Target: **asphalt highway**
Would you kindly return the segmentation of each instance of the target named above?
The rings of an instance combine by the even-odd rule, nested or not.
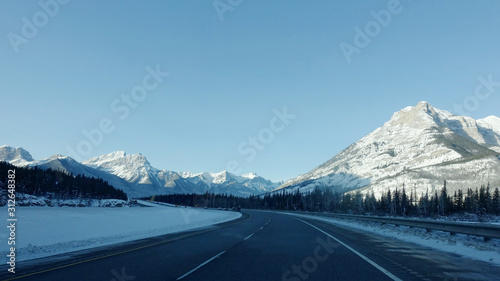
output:
[[[5,266],[0,267],[0,280],[99,280],[112,281],[153,280],[218,280],[281,280],[286,281],[321,280],[500,280],[499,268],[487,263],[477,261],[384,237],[345,228],[311,219],[306,219],[279,213],[245,210],[241,219],[203,229],[163,236],[91,250],[82,251],[50,258],[18,263],[16,275],[8,273]]]

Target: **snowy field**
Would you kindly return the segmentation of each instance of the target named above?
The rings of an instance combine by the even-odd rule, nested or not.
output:
[[[285,214],[318,220],[359,230],[373,233],[432,248],[442,251],[453,253],[474,259],[491,263],[500,266],[500,240],[496,239],[491,239],[485,242],[483,238],[458,234],[451,236],[448,232],[434,231],[428,232],[424,229],[386,224],[348,219],[331,218],[305,215],[290,213]]]
[[[17,207],[16,212],[18,220],[16,226],[16,261],[21,261],[63,253],[129,241],[210,226],[211,225],[236,219],[240,217],[240,213],[227,211],[192,208],[178,208],[141,201],[141,203],[152,207],[95,208],[89,207],[80,208],[62,207]],[[7,243],[9,232],[8,227],[0,227],[0,254],[3,258],[3,265],[7,260],[6,256],[10,247]],[[7,207],[2,207],[2,211],[7,218]],[[8,225],[6,218],[3,224]]]

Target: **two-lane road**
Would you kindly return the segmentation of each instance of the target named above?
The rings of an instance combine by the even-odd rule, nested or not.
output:
[[[147,280],[285,280],[295,281],[306,280],[500,280],[498,276],[499,269],[489,264],[471,260],[408,243],[343,228],[322,222],[272,212],[246,211],[241,219],[206,229],[155,238],[74,255],[61,261],[52,261],[33,264],[33,262],[19,263],[17,267],[18,271],[15,275],[9,274],[1,267],[0,279],[16,277],[10,280],[93,280],[118,281]]]

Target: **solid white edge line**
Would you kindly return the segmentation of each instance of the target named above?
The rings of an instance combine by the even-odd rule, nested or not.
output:
[[[207,264],[216,258],[220,256],[226,252],[227,251],[222,251],[222,252],[218,254],[206,261],[201,264],[195,268],[178,278],[175,280],[180,280],[184,278],[194,272],[198,269]]]
[[[376,263],[357,251],[341,241],[330,234],[307,222],[297,218],[296,219],[312,227],[328,236],[336,241],[357,255],[379,270],[390,278],[395,281],[402,281],[402,280],[381,266]]]

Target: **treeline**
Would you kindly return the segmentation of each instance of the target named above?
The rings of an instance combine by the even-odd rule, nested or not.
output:
[[[8,187],[8,170],[15,170],[15,190],[16,194],[27,194],[37,196],[45,196],[50,199],[118,199],[127,200],[127,195],[121,190],[119,190],[110,185],[104,180],[82,175],[74,176],[60,171],[49,169],[45,170],[37,167],[27,168],[17,167],[5,162],[0,162],[0,188],[2,194],[6,194]]]
[[[142,198],[140,199],[147,200],[151,200],[182,206],[206,207],[209,208],[231,208],[240,206],[246,208],[250,208],[248,204],[251,199],[243,197],[238,197],[233,195],[209,193],[201,194],[189,193],[191,194],[179,194],[161,195],[157,195],[152,197]]]
[[[496,215],[500,215],[500,193],[498,187],[491,191],[490,184],[474,189],[467,189],[465,193],[461,190],[456,191],[451,194],[448,192],[445,181],[442,188],[431,193],[427,192],[418,196],[415,190],[408,192],[404,186],[400,189],[388,190],[377,199],[373,192],[363,196],[360,191],[341,194],[324,191],[316,190],[305,195],[295,194],[295,201],[290,200],[290,195],[284,194],[278,196],[281,202],[278,207],[285,205],[281,201],[296,202],[296,198],[301,198],[298,204],[293,204],[293,207],[300,210],[337,212],[359,214],[385,215],[406,216],[445,216],[460,213],[469,213],[479,215],[491,214]]]
[[[498,187],[492,191],[489,184],[475,189],[459,190],[451,194],[447,191],[446,180],[442,188],[433,192],[417,195],[415,190],[408,192],[404,186],[400,189],[388,190],[378,199],[373,192],[363,196],[360,192],[335,193],[328,189],[323,190],[317,189],[311,192],[302,193],[298,190],[291,192],[284,191],[260,196],[251,196],[247,198],[207,193],[202,195],[198,194],[180,194],[156,196],[155,200],[172,204],[214,208],[227,208],[238,207],[252,209],[261,209],[330,212],[377,215],[412,216],[424,217],[437,216],[445,216],[460,213],[469,213],[481,216],[487,214],[500,215],[500,193]]]

